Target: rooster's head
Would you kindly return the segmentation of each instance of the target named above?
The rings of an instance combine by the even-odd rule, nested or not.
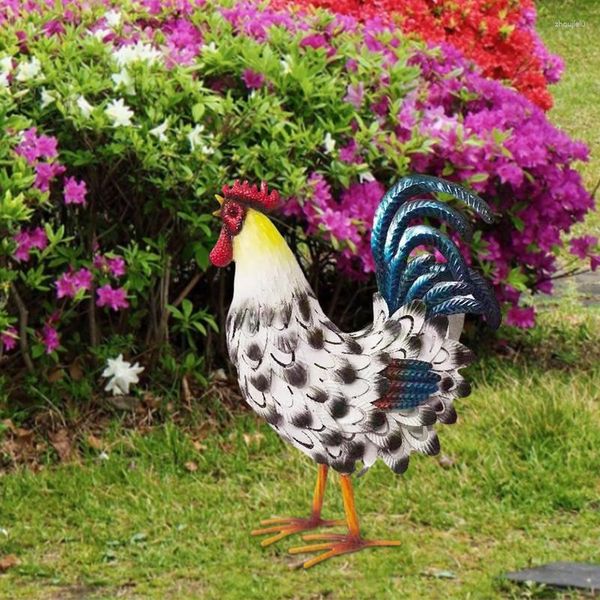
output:
[[[220,210],[214,213],[222,219],[222,228],[217,242],[210,254],[211,263],[218,267],[226,267],[234,258],[234,248],[233,239],[241,233],[248,213],[254,210],[262,212],[269,211],[277,206],[280,199],[279,194],[275,191],[268,192],[266,182],[261,183],[260,189],[255,185],[251,185],[246,181],[242,182],[237,181],[231,186],[224,185],[222,189],[223,196],[216,196],[221,206]]]

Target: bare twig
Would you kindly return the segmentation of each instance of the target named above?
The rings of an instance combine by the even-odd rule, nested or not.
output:
[[[20,296],[15,284],[11,283],[11,289],[19,314],[19,340],[21,353],[26,366],[29,373],[34,373],[35,369],[29,353],[28,339],[27,337],[28,315],[28,311],[26,306]]]
[[[160,320],[157,335],[157,346],[167,340],[168,336],[168,324],[169,312],[167,308],[168,302],[172,259],[171,256],[167,256],[161,281],[159,300]]]
[[[197,271],[177,297],[172,304],[175,307],[179,306],[182,302],[189,294],[203,276],[204,274],[203,272]]]

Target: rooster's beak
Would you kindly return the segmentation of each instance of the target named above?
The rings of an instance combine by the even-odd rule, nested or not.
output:
[[[224,201],[223,197],[219,195],[215,195],[215,197],[218,202],[220,206],[222,206]],[[220,217],[221,215],[221,210],[219,209],[211,213],[213,216]]]

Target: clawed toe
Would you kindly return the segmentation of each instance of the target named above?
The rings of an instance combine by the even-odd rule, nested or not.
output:
[[[369,540],[365,540],[360,537],[351,535],[331,534],[311,534],[303,536],[304,541],[313,541],[322,540],[322,543],[312,544],[290,548],[289,554],[298,554],[325,551],[317,556],[304,562],[300,565],[307,569],[334,556],[353,553],[368,547],[400,546],[400,541]]]
[[[257,536],[271,534],[275,534],[261,541],[261,546],[266,547],[279,541],[284,538],[294,534],[312,530],[321,527],[332,527],[345,524],[343,520],[325,520],[318,517],[300,518],[295,518],[274,518],[262,520],[260,524],[266,526],[262,528],[253,530],[250,534]]]

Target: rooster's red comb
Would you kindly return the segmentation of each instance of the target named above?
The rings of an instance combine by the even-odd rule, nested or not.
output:
[[[232,186],[224,185],[222,191],[225,199],[249,203],[267,211],[276,208],[280,201],[280,197],[278,192],[273,190],[269,193],[266,182],[262,182],[259,190],[256,185],[250,185],[247,180],[240,183],[237,179]]]

